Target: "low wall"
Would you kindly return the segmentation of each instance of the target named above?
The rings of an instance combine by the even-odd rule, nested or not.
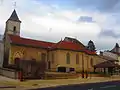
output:
[[[4,68],[0,68],[0,75],[5,76],[10,78],[17,79],[18,77],[18,72],[12,69]]]
[[[92,74],[89,76],[94,77],[109,77],[111,75],[99,74]]]
[[[74,73],[69,73],[55,72],[45,72],[45,76],[44,79],[67,79],[78,78],[80,76],[78,74]]]
[[[99,74],[88,74],[88,77],[109,77],[111,75]],[[82,78],[82,74],[78,74],[80,78],[81,76]],[[86,74],[83,75],[86,76]]]

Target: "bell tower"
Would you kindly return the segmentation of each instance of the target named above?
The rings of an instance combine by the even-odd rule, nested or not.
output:
[[[9,34],[14,35],[20,36],[20,28],[21,22],[18,17],[15,8],[14,10],[9,18],[6,22],[5,30],[4,35],[3,41],[4,45],[4,56],[3,67],[6,67],[9,63],[9,57],[11,52],[9,51],[11,50],[10,47],[10,43],[8,34],[11,35]]]
[[[6,24],[4,36],[5,38],[6,34],[8,34],[16,35],[20,36],[20,29],[21,21],[19,19],[15,9],[14,10],[11,15],[10,17],[6,22]]]

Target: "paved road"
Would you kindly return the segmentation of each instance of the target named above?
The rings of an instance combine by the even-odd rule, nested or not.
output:
[[[31,89],[32,90],[120,90],[120,81],[112,81],[108,82],[104,82],[98,83],[84,84],[76,85],[62,86],[56,87],[45,88]]]

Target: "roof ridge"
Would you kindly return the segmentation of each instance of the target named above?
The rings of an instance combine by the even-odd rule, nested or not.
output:
[[[28,40],[37,41],[39,41],[47,43],[52,43],[56,44],[57,43],[45,41],[33,39],[29,38],[21,37],[20,38]]]
[[[15,35],[11,35],[9,36],[11,40],[11,43],[25,45],[29,45],[30,46],[31,45],[37,47],[41,47],[48,48],[50,47],[55,43],[45,42],[38,40],[31,39],[19,37]]]
[[[51,48],[51,49],[55,47],[57,45],[61,43],[63,41],[60,40],[59,42],[54,44]]]

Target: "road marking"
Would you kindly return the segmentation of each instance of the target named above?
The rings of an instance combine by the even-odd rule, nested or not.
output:
[[[107,88],[116,87],[116,85],[112,85],[108,86],[100,87],[101,88]]]

